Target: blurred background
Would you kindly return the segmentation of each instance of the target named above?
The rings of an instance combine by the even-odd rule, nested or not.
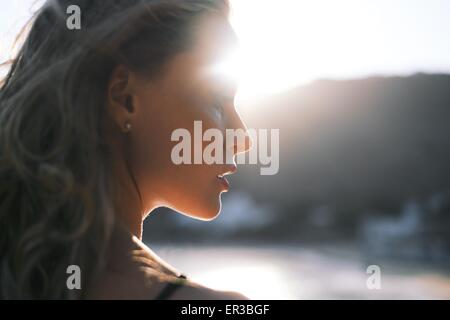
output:
[[[239,291],[255,299],[450,299],[450,0],[339,0],[233,0],[232,23],[240,40],[240,54],[226,63],[227,72],[237,77],[240,83],[237,106],[248,128],[280,129],[280,172],[273,176],[260,176],[260,166],[242,164],[237,175],[231,177],[232,191],[223,195],[223,211],[214,222],[195,221],[166,209],[157,210],[145,221],[144,240],[154,251],[173,265],[201,283],[219,289]],[[43,1],[17,0],[4,3],[0,12],[0,62],[10,57],[12,40],[30,14]],[[366,271],[371,264],[381,268],[381,290],[370,290],[366,284],[369,275]]]

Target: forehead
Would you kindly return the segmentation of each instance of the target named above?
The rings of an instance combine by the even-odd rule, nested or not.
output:
[[[209,14],[200,18],[193,31],[193,53],[197,55],[197,58],[203,60],[203,64],[212,64],[217,63],[225,59],[227,54],[238,47],[238,39],[236,34],[229,22],[229,20],[225,16],[217,14]]]
[[[167,66],[163,82],[168,86],[175,88],[180,92],[184,92],[216,90],[226,95],[232,96],[236,93],[237,86],[236,82],[230,78],[214,72],[214,67],[226,58],[229,53],[238,47],[238,42],[237,37],[227,18],[220,15],[211,14],[204,17],[200,18],[193,31],[193,43],[190,49],[175,56]]]
[[[132,73],[131,89],[142,101],[147,102],[162,112],[173,110],[176,114],[180,110],[201,110],[219,101],[231,105],[237,92],[237,84],[235,80],[229,81],[229,77],[223,78],[210,71],[225,57],[226,53],[237,48],[238,44],[237,37],[227,18],[219,15],[210,14],[201,18],[196,22],[190,38],[191,46],[170,56],[160,67],[158,74],[148,74],[144,68]]]
[[[238,37],[226,17],[221,15],[209,15],[200,20],[194,33],[194,44],[192,52],[192,57],[196,62],[197,70],[193,73],[196,73],[200,80],[207,82],[210,87],[214,87],[219,91],[228,96],[233,96],[237,88],[236,80],[225,73],[218,72],[217,67],[229,59],[229,55],[239,47]]]

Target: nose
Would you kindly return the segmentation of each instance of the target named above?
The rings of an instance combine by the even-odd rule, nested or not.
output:
[[[241,117],[235,109],[234,109],[229,119],[229,124],[227,128],[233,129],[235,133],[234,138],[233,145],[233,149],[234,155],[247,152],[252,148],[253,144],[251,137],[249,134],[248,129],[244,123]]]

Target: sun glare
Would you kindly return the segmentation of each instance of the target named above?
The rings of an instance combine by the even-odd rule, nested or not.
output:
[[[240,47],[240,58],[228,64],[228,73],[235,73],[239,80],[240,87],[237,99],[243,100],[257,98],[283,91],[319,78],[352,78],[369,76],[375,74],[408,74],[420,71],[450,70],[450,57],[446,54],[450,49],[450,42],[446,41],[449,23],[448,16],[450,6],[446,1],[432,0],[426,2],[420,1],[400,0],[393,2],[389,0],[372,1],[368,0],[231,0],[232,10],[230,19],[239,39]],[[419,30],[417,23],[418,18],[421,22]]]
[[[239,85],[237,102],[250,100],[286,90],[319,78],[358,78],[376,74],[391,75],[403,75],[418,72],[450,72],[450,43],[446,32],[450,26],[450,2],[443,0],[422,1],[418,0],[373,0],[230,0],[232,8],[230,17],[231,23],[239,39],[239,51],[231,54],[229,59],[220,64],[216,70],[236,79]],[[10,49],[15,36],[23,24],[45,0],[18,0],[7,5],[6,1],[0,16],[0,62],[10,58]]]
[[[228,73],[233,73],[238,77],[240,86],[239,97],[244,100],[279,92],[294,86],[305,83],[319,77],[326,72],[331,73],[338,70],[346,61],[346,55],[340,53],[339,47],[349,45],[338,35],[344,33],[350,24],[358,23],[358,17],[352,15],[339,8],[338,4],[328,1],[325,6],[324,1],[315,2],[311,1],[287,0],[249,0],[241,1],[233,0],[231,22],[240,40],[240,58],[233,57],[231,61],[224,65],[228,67]],[[357,1],[352,1],[355,9],[358,5]],[[338,27],[340,32],[335,32]],[[332,37],[333,32],[337,34]]]

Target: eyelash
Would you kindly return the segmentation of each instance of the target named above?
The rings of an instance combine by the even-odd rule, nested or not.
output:
[[[218,114],[221,118],[223,118],[225,114],[225,110],[227,105],[231,104],[234,105],[234,97],[232,97],[222,94],[218,93],[214,93],[213,95],[214,97],[214,101],[213,105],[214,109]]]
[[[223,116],[224,114],[224,103],[223,99],[219,98],[218,97],[214,103],[214,107],[220,114],[220,116]]]
[[[219,96],[215,98],[215,100],[214,105],[215,109],[219,111],[222,117],[225,112],[225,104],[226,98],[221,96]]]

